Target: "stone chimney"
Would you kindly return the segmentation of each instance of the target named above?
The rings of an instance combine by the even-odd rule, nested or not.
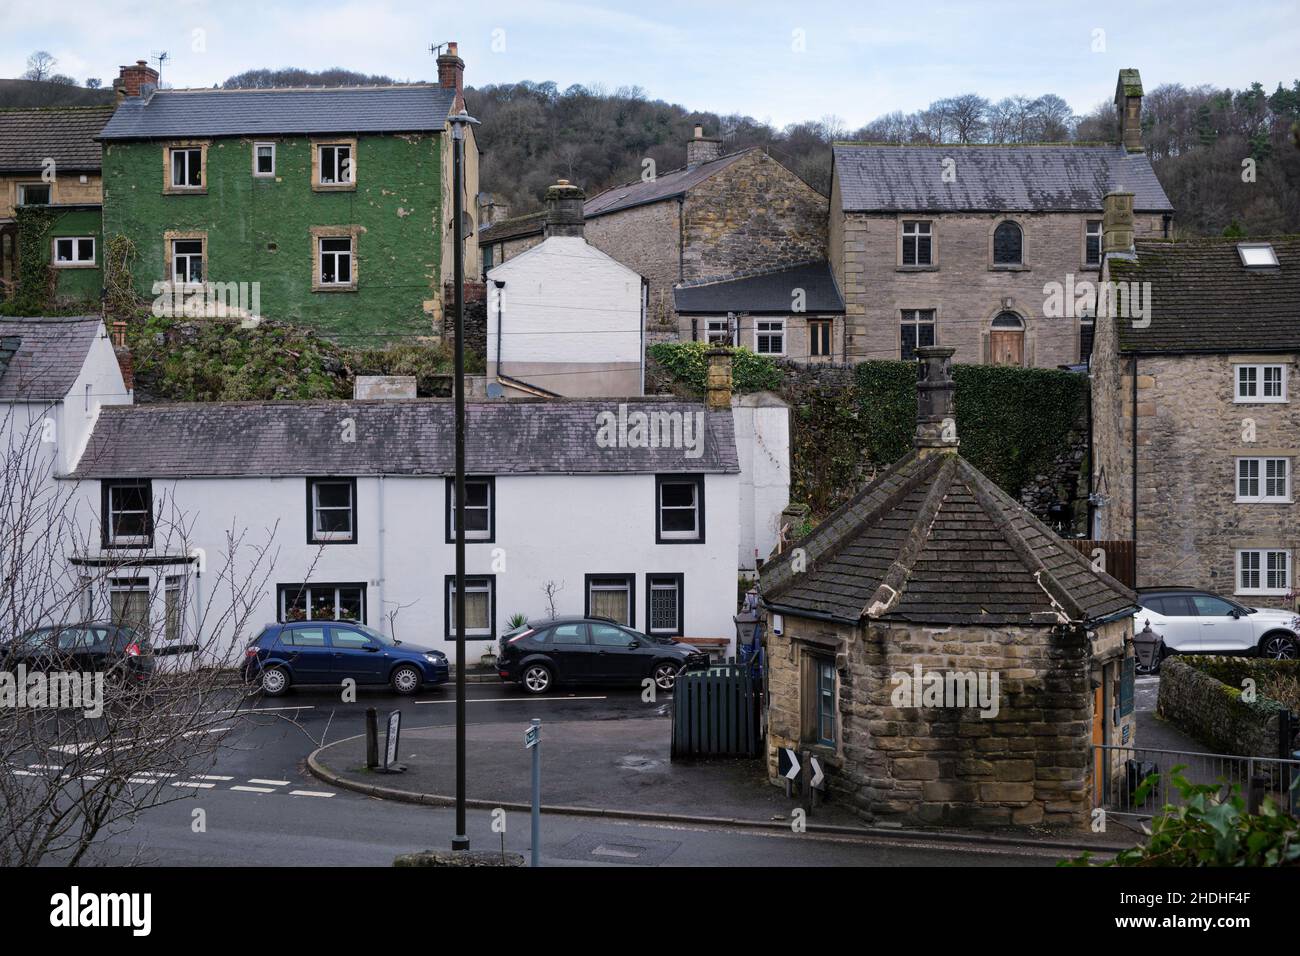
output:
[[[493,194],[484,192],[480,193],[479,202],[480,212],[479,223],[482,228],[509,218],[509,205],[501,201]]]
[[[721,348],[707,350],[706,407],[711,410],[729,410],[731,406],[732,382],[732,356],[729,349]]]
[[[445,89],[454,89],[456,93],[456,98],[451,110],[452,114],[464,108],[463,87],[464,62],[458,55],[458,42],[449,42],[445,52],[437,57],[437,62],[439,81],[439,86]]]
[[[919,455],[924,455],[939,450],[955,450],[959,444],[956,426],[955,397],[955,385],[951,372],[951,359],[955,352],[954,347],[925,346],[914,349],[918,360],[917,407],[917,424],[914,445]]]
[[[582,238],[584,233],[584,214],[583,209],[585,194],[581,188],[562,179],[546,190],[545,197],[546,216],[544,231],[545,237],[557,236]]]
[[[1115,103],[1118,115],[1120,136],[1120,144],[1129,152],[1140,152],[1144,150],[1141,132],[1141,109],[1143,90],[1138,69],[1120,69],[1115,98]]]
[[[687,166],[691,167],[717,159],[721,155],[722,147],[722,140],[718,138],[705,137],[702,124],[695,124],[693,139],[687,143]]]
[[[1106,255],[1114,253],[1131,254],[1134,250],[1134,193],[1122,191],[1114,191],[1105,195],[1103,203],[1102,239],[1101,249],[1103,261]]]
[[[119,77],[114,80],[112,85],[119,101],[126,98],[140,96],[144,86],[157,86],[159,79],[159,75],[157,71],[148,65],[147,60],[137,60],[134,65],[124,65],[120,67]]]

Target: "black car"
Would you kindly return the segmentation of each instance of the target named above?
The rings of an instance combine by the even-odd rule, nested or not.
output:
[[[138,685],[143,683],[153,674],[154,662],[148,642],[131,627],[107,622],[92,622],[35,628],[24,633],[16,641],[0,646],[0,660],[6,669],[12,669],[21,664],[29,671],[64,670],[86,672],[104,672],[106,681]]]
[[[582,683],[627,683],[640,685],[645,678],[651,678],[660,690],[672,690],[682,669],[708,666],[708,655],[694,646],[665,637],[649,636],[604,618],[592,617],[568,617],[531,624],[502,638],[498,661],[499,675],[503,681],[518,682],[530,693],[543,694],[557,684]]]

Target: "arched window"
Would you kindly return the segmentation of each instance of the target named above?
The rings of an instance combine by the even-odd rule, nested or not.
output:
[[[1005,311],[998,314],[994,319],[991,326],[996,329],[1023,330],[1024,326],[1023,320],[1018,314],[1009,311]]]
[[[1022,263],[1023,241],[1022,231],[1017,223],[1010,221],[1004,221],[997,226],[993,238],[993,261],[995,265],[1018,265]]]

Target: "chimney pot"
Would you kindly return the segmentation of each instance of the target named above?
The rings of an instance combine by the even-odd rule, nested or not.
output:
[[[731,406],[732,382],[732,355],[730,350],[725,348],[714,348],[707,351],[706,407],[711,410],[729,410]]]
[[[955,396],[955,384],[951,374],[951,359],[955,352],[954,347],[926,346],[914,350],[918,358],[917,411],[917,424],[914,445],[919,454],[927,454],[937,450],[955,450],[959,444],[956,427]]]
[[[548,188],[545,194],[546,217],[544,231],[544,236],[548,238],[554,236],[583,238],[585,221],[584,211],[585,193],[581,188],[561,178],[552,186]]]
[[[454,42],[449,42],[445,53],[438,56],[437,61],[439,86],[445,89],[453,89],[457,92],[452,112],[458,112],[464,109],[463,85],[464,62],[458,55],[458,44]]]
[[[126,98],[140,96],[145,87],[151,87],[156,88],[159,80],[159,73],[149,66],[146,60],[141,59],[136,61],[134,65],[122,65],[119,70],[119,77],[113,81],[113,88],[117,94],[119,100]]]

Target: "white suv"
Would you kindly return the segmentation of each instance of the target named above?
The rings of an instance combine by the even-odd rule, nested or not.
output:
[[[1140,609],[1135,618],[1135,627],[1140,631],[1148,622],[1153,632],[1162,638],[1166,652],[1187,654],[1210,653],[1258,654],[1268,658],[1289,659],[1300,657],[1300,617],[1294,612],[1276,609],[1258,609],[1203,591],[1186,588],[1146,588],[1139,591]]]

